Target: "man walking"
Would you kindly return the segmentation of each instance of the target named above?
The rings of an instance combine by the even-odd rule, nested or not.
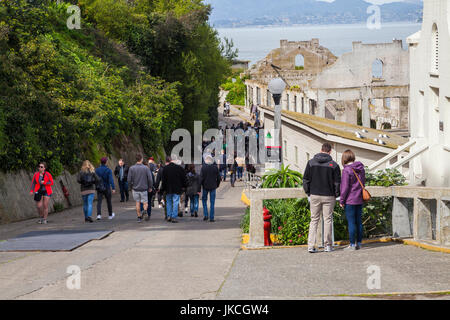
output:
[[[162,174],[162,189],[166,194],[166,206],[167,210],[168,222],[177,223],[178,209],[179,208],[180,196],[184,191],[187,187],[187,179],[186,174],[184,168],[177,164],[176,165],[176,160],[172,160],[168,155],[165,162],[169,164],[164,167]]]
[[[209,154],[205,156],[205,163],[201,169],[200,178],[202,189],[202,200],[204,217],[203,220],[206,221],[208,220],[208,208],[207,203],[208,193],[210,197],[210,207],[209,216],[210,222],[214,222],[214,210],[216,194],[216,189],[219,187],[221,180],[220,174],[217,166],[214,162],[214,158]]]
[[[129,198],[128,183],[127,179],[129,168],[124,162],[123,159],[119,159],[118,164],[115,169],[114,173],[118,180],[119,187],[121,199],[120,202],[124,202],[126,197],[126,201],[129,201]]]
[[[128,180],[132,189],[133,197],[136,203],[137,219],[138,223],[142,222],[141,203],[143,204],[144,215],[147,212],[147,216],[146,220],[150,219],[150,215],[147,211],[148,207],[148,192],[151,192],[153,185],[152,174],[148,166],[143,164],[143,156],[139,154],[136,158],[137,163],[130,168],[128,175]]]
[[[311,219],[308,240],[308,250],[311,254],[318,251],[315,247],[318,223],[321,215],[324,221],[324,242],[326,252],[332,251],[332,216],[337,197],[339,197],[340,191],[341,174],[339,165],[331,158],[331,145],[328,143],[324,143],[321,148],[321,152],[315,155],[307,164],[303,178],[303,187],[310,200]]]
[[[94,171],[101,179],[100,183],[103,187],[103,191],[97,190],[98,203],[97,201],[97,220],[101,220],[101,210],[103,197],[105,197],[107,202],[108,211],[110,220],[114,218],[115,216],[114,212],[112,212],[112,193],[115,193],[115,187],[112,172],[106,165],[108,158],[104,156],[101,160],[101,165]]]

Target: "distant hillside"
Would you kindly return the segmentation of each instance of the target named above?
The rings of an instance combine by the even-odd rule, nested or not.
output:
[[[327,2],[312,0],[206,0],[206,2],[211,4],[213,9],[210,19],[211,24],[217,27],[234,27],[258,25],[278,25],[301,24],[324,24],[357,23],[365,22],[370,15],[367,12],[367,8],[373,4],[360,0],[336,0],[333,2]],[[380,5],[380,9],[382,22],[390,22],[405,21],[416,22],[420,20],[422,16],[422,3],[418,0],[410,0],[406,2],[396,2]]]

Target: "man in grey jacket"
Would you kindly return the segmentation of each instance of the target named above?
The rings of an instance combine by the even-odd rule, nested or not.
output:
[[[151,192],[153,184],[152,174],[149,167],[143,164],[143,156],[139,154],[136,158],[137,163],[130,168],[128,174],[128,181],[132,189],[132,193],[133,197],[136,202],[137,220],[138,222],[142,222],[142,218],[140,204],[143,202],[144,212],[147,212],[148,207],[148,192]],[[147,221],[149,218],[149,214],[147,213]]]

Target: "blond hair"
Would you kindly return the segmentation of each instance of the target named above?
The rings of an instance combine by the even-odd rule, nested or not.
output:
[[[82,165],[81,170],[82,172],[89,173],[94,173],[95,171],[95,169],[91,162],[89,160],[85,160]]]

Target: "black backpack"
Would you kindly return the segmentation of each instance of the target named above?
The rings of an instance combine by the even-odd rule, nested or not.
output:
[[[106,187],[101,176],[99,176],[99,179],[96,184],[96,188],[97,192],[101,193],[105,193],[106,191]]]

